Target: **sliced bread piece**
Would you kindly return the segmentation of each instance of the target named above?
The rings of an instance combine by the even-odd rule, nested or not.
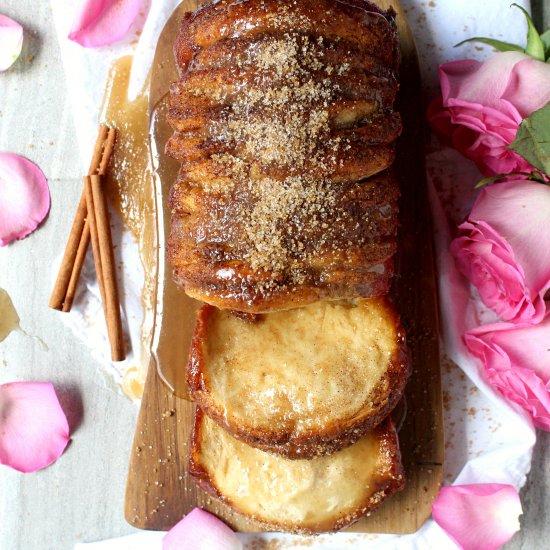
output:
[[[243,318],[207,305],[200,310],[193,340],[188,372],[188,381],[191,395],[205,412],[236,437],[256,447],[292,458],[306,458],[331,453],[355,442],[384,419],[401,397],[409,372],[404,333],[393,305],[387,298],[341,302],[319,302],[302,308]]]
[[[385,498],[402,488],[404,480],[396,431],[389,418],[354,444],[334,454],[310,459],[293,460],[259,450],[235,439],[197,407],[190,460],[190,472],[201,487],[230,506],[236,511],[261,523],[268,529],[306,534],[335,531],[347,526],[379,506]]]

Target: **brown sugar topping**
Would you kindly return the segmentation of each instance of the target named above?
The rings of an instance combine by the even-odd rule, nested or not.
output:
[[[335,68],[323,65],[323,56],[308,37],[285,33],[283,37],[266,39],[256,45],[256,51],[252,52],[259,70],[252,80],[237,86],[239,90],[226,117],[211,124],[210,129],[213,135],[224,141],[234,144],[241,156],[266,164],[273,163],[286,166],[296,172],[301,170],[306,159],[311,159],[323,141],[328,140],[329,124],[329,107],[336,97],[339,87],[329,78]],[[238,81],[241,76],[238,72],[239,66],[237,62],[233,77]]]
[[[292,265],[292,260],[304,256],[306,247],[300,238],[308,238],[308,229],[323,223],[323,219],[334,204],[335,200],[335,193],[322,183],[296,176],[291,176],[280,182],[265,178],[255,184],[255,192],[258,199],[251,211],[248,219],[244,220],[245,233],[253,246],[247,254],[251,267],[255,270],[271,270],[278,274]],[[296,234],[297,238],[290,238],[289,233]],[[301,276],[294,271],[294,279]],[[289,225],[293,226],[293,231],[289,232]]]
[[[335,203],[335,194],[326,178],[335,167],[340,148],[350,147],[339,138],[331,137],[329,109],[338,98],[339,87],[331,77],[349,72],[349,64],[338,67],[324,63],[323,38],[312,38],[294,33],[286,33],[281,36],[267,37],[246,54],[254,58],[256,69],[255,77],[239,81],[248,60],[241,55],[231,70],[238,89],[233,98],[211,98],[231,104],[226,115],[210,123],[209,132],[218,139],[228,144],[231,152],[211,157],[232,180],[204,186],[206,191],[231,193],[237,188],[245,189],[251,200],[239,203],[238,217],[248,241],[244,259],[250,263],[252,269],[269,273],[281,280],[281,273],[289,287],[303,282],[305,274],[297,267],[306,254],[306,247],[302,240],[322,225],[327,226],[327,218]],[[258,167],[280,167],[284,178],[258,177]],[[268,293],[271,282],[266,282],[262,290]],[[323,239],[318,239],[319,246],[324,244]]]

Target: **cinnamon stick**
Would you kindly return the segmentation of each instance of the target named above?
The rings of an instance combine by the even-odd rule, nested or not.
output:
[[[96,174],[84,177],[84,188],[88,213],[87,220],[90,231],[94,262],[106,323],[111,349],[111,356],[114,361],[119,361],[125,359],[124,344],[120,316],[120,309],[116,279],[116,272],[110,266],[114,266],[114,260],[112,248],[112,241],[106,205],[106,200],[101,177],[105,174],[116,139],[116,129],[109,128],[104,144],[102,156]],[[95,192],[93,189],[92,178],[98,178]],[[107,261],[107,273],[105,273],[105,265]],[[98,222],[98,209],[100,218]]]
[[[102,155],[99,162],[97,170],[97,174],[101,175],[105,175],[111,155],[113,151],[116,139],[116,128],[109,128],[104,140],[104,145]],[[91,171],[90,175],[96,173]]]
[[[104,285],[105,298],[104,305],[111,349],[111,354],[113,361],[122,361],[125,357],[124,343],[120,313],[120,305],[111,232],[106,199],[102,182],[102,175],[93,175],[86,179],[90,181],[91,187],[94,213],[90,212],[90,221],[94,216],[100,255],[100,260]]]
[[[104,143],[108,136],[110,129],[107,125],[101,124],[99,128],[98,133],[94,147],[91,161],[89,169],[88,174],[96,174],[102,162],[104,155]],[[109,156],[111,155],[112,149],[109,152]]]
[[[87,251],[88,245],[90,238],[90,229],[89,224],[85,223],[82,235],[75,259],[74,267],[72,271],[64,300],[63,299],[62,311],[67,313],[71,309],[74,299],[78,282],[80,275]]]
[[[58,310],[62,310],[72,276],[75,270],[77,254],[81,242],[87,245],[82,238],[86,221],[86,202],[84,192],[81,196],[77,210],[71,229],[59,272],[49,302],[49,307]],[[80,269],[78,269],[78,276],[80,273]]]
[[[50,308],[66,312],[70,311],[76,290],[76,288],[90,239],[90,232],[86,222],[87,210],[85,193],[83,189],[69,236],[60,268],[49,302]],[[110,132],[106,125],[101,125],[96,139],[88,174],[105,173],[106,168],[114,145],[115,132]],[[98,284],[102,285],[102,281]]]
[[[104,311],[107,321],[108,317],[105,308],[106,298],[103,273],[94,210],[93,197],[90,176],[84,176],[84,192],[86,199],[87,214],[86,223],[90,236],[92,244],[92,251],[101,300],[104,308]],[[103,148],[99,152],[99,156],[94,150],[94,156],[90,171],[90,175],[98,174],[102,176],[105,175],[107,168],[114,146],[116,138],[116,129],[103,126],[103,128],[107,129],[107,133],[102,132],[103,140]],[[113,331],[109,331],[109,336],[112,332]]]
[[[78,280],[86,254],[88,244],[91,240],[95,268],[103,306],[111,349],[111,353],[113,361],[122,361],[125,356],[117,281],[112,242],[106,199],[102,179],[106,172],[116,139],[116,129],[102,125],[99,130],[93,153],[88,176],[84,176],[84,187],[56,283],[49,303],[50,307],[64,311],[70,311],[74,298]]]
[[[95,210],[91,180],[91,176],[84,176],[84,191],[86,199],[87,212],[88,212],[86,225],[89,230],[92,246],[92,251],[97,280],[100,292],[100,295],[106,319],[107,321],[107,312],[105,307],[106,301],[104,282],[98,235],[95,216]]]

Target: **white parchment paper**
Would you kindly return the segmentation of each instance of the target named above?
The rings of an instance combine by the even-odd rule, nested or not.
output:
[[[459,301],[464,308],[451,308],[450,281],[459,277],[447,252],[451,225],[457,222],[472,200],[471,186],[481,178],[474,165],[454,151],[435,146],[428,156],[428,173],[431,184],[431,197],[439,275],[442,336],[444,405],[446,444],[445,481],[458,484],[493,482],[508,483],[521,488],[529,469],[535,434],[532,424],[523,411],[505,401],[481,380],[474,360],[467,354],[461,341],[462,331],[469,321],[484,312],[471,298],[468,287],[463,284]],[[175,0],[145,0],[142,14],[124,41],[110,47],[89,51],[66,39],[75,7],[73,0],[51,0],[76,124],[83,169],[88,163],[98,122],[98,113],[108,70],[113,60],[128,53],[135,54],[130,93],[135,95],[142,87],[151,63],[157,38],[165,22],[179,2]],[[521,44],[525,39],[525,26],[517,10],[510,9],[508,0],[431,0],[401,0],[417,41],[426,100],[437,93],[437,65],[442,62],[466,57],[484,60],[492,51],[475,43],[455,48],[454,44],[473,36],[490,36]],[[103,367],[120,381],[124,371],[140,360],[133,352],[124,363],[112,364],[109,359],[109,350],[92,264],[89,260],[84,269],[84,281],[73,312],[63,317],[74,332],[86,342]],[[322,550],[340,550],[344,548],[409,549],[456,548],[434,521],[430,520],[416,534],[404,536],[345,534],[324,535],[310,540],[311,548]],[[117,253],[124,263],[122,278],[124,323],[134,351],[138,350],[142,315],[140,297],[143,276],[135,243],[119,223],[116,230]],[[89,544],[78,544],[76,548],[151,550],[161,549],[162,533],[143,532],[127,537]],[[245,544],[252,541],[277,539],[277,548],[302,548],[305,538],[278,534],[239,534]],[[464,189],[460,204],[449,205],[447,190],[451,188]],[[529,9],[529,1],[517,2]]]

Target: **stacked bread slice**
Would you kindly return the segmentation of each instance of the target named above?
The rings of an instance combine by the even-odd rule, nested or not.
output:
[[[399,191],[392,169],[394,142],[401,130],[399,115],[392,111],[397,87],[398,45],[393,12],[385,12],[366,0],[219,0],[184,18],[175,50],[181,78],[172,87],[169,121],[175,131],[166,150],[183,164],[171,193],[172,225],[168,251],[176,279],[188,294],[207,303],[199,311],[188,368],[189,391],[198,405],[189,468],[201,486],[239,512],[273,529],[310,533],[340,529],[374,509],[404,483],[397,436],[390,413],[402,395],[409,372],[404,331],[388,294],[392,279],[398,221],[397,202]]]
[[[334,452],[354,442],[381,422],[394,407],[401,396],[408,372],[403,333],[393,308],[386,298],[359,299],[355,302],[320,302],[296,309],[270,313],[251,320],[244,320],[227,311],[206,305],[200,310],[192,347],[188,378],[191,394],[204,411],[237,438],[253,446],[291,458],[309,458]]]
[[[231,506],[237,511],[260,522],[268,529],[308,534],[335,531],[352,523],[379,506],[382,501],[401,487],[403,478],[400,462],[397,435],[391,421],[387,420],[352,445],[336,453],[309,460],[293,460],[256,449],[234,438],[199,409],[196,415],[191,458],[191,471],[202,487]]]

